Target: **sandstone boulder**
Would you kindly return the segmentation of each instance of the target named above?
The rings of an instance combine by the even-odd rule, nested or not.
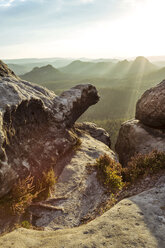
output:
[[[165,151],[165,129],[157,129],[149,127],[141,123],[140,121],[136,120],[129,120],[131,121],[124,122],[121,127],[119,133],[117,141],[115,148],[119,156],[119,160],[122,165],[126,166],[127,162],[131,159],[131,157],[138,153],[146,154],[154,150],[163,151]]]
[[[146,91],[138,101],[136,107],[136,113],[135,118],[139,120],[144,124],[151,127],[160,128],[165,128],[165,80],[161,82],[161,83],[154,87]]]
[[[106,131],[102,128],[98,127],[95,123],[88,122],[85,122],[81,123],[77,123],[76,126],[78,129],[82,130],[87,133],[91,135],[93,138],[102,142],[108,146],[109,147],[111,147],[111,142],[110,137],[107,131]]]
[[[14,73],[14,72],[7,67],[7,65],[0,60],[0,78],[7,76],[9,76],[15,79],[19,79],[18,78]]]
[[[57,96],[52,92],[44,88],[19,79],[3,62],[0,62],[0,197],[6,194],[11,188],[14,182],[20,177],[24,177],[28,174],[37,176],[44,171],[47,166],[55,165],[56,161],[67,152],[72,149],[77,142],[76,136],[71,128],[79,116],[90,106],[98,101],[99,97],[96,88],[89,84],[79,85]]]

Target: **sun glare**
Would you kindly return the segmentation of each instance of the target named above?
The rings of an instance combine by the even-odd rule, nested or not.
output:
[[[100,51],[100,57],[102,53],[102,55],[107,56],[119,54],[122,56],[152,55],[165,54],[165,47],[164,45],[165,35],[162,29],[162,24],[164,21],[164,17],[165,1],[161,0],[152,0],[148,1],[134,1],[134,4],[127,14],[121,16],[112,21],[112,19],[101,22],[96,23],[88,28],[81,31],[77,37],[77,38],[82,45],[84,52],[89,48],[90,56],[94,55],[95,51]]]
[[[68,27],[64,25],[61,27],[55,27],[51,26],[48,28],[27,31],[30,33],[34,33],[33,39],[28,39],[24,38],[23,42],[18,42],[6,45],[0,50],[2,58],[9,54],[11,58],[14,57],[50,57],[54,56],[63,57],[89,57],[93,58],[102,57],[108,58],[109,57],[132,57],[141,55],[145,56],[156,55],[156,56],[165,54],[165,45],[164,47],[165,34],[163,29],[165,2],[164,0],[120,0],[113,12],[109,8],[109,15],[107,14],[102,18],[95,19],[91,21],[86,20],[78,26],[74,23]],[[94,0],[81,0],[81,2],[88,3],[94,3]],[[14,1],[10,0],[9,3]]]
[[[142,56],[165,54],[165,47],[164,45],[165,35],[162,29],[162,25],[164,17],[165,2],[162,0],[156,0],[142,1],[132,0],[132,5],[127,11],[127,12],[118,16],[112,20],[110,16],[106,18],[102,21],[95,22],[89,25],[89,27],[84,26],[79,30],[76,31],[71,29],[68,34],[67,39],[61,39],[57,46],[63,46],[64,53],[71,57],[70,51],[74,51],[74,56],[104,57],[119,56],[133,56],[144,55]],[[125,9],[128,2],[124,0],[123,5]]]

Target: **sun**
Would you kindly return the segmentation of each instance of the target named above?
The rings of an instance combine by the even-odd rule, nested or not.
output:
[[[120,12],[119,15],[112,19],[111,16],[100,21],[92,23],[87,27],[85,26],[80,29],[80,31],[74,32],[73,36],[71,31],[71,33],[67,40],[67,46],[64,39],[63,42],[64,47],[69,46],[70,50],[74,51],[76,56],[82,56],[87,54],[88,56],[93,57],[97,56],[98,57],[115,57],[117,56],[126,57],[144,55],[142,56],[157,55],[161,55],[165,54],[165,49],[164,42],[165,44],[164,21],[164,17],[165,1],[161,0],[123,0],[122,3],[123,13]],[[127,10],[127,5],[129,7]]]

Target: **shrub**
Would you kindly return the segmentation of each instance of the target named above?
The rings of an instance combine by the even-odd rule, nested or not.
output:
[[[105,154],[101,156],[96,160],[97,176],[99,179],[103,184],[105,186],[113,193],[121,189],[125,184],[126,183],[133,183],[140,178],[157,173],[161,170],[165,169],[165,152],[162,152],[155,150],[145,155],[141,154],[137,154],[133,157],[132,157],[130,163],[129,161],[126,168],[122,168],[120,164],[116,162],[112,159],[106,154]]]
[[[18,183],[15,184],[10,192],[0,200],[0,208],[5,210],[3,211],[8,212],[13,215],[19,215],[24,213],[26,209],[30,206],[33,201],[38,201],[42,199],[46,199],[50,194],[51,189],[54,184],[55,184],[56,180],[54,172],[52,168],[46,172],[43,173],[41,178],[35,182],[34,183],[34,178],[30,174],[27,178],[18,180]]]
[[[97,169],[97,176],[99,179],[108,190],[114,193],[115,192],[122,189],[123,185],[121,173],[122,173],[122,169],[121,165],[112,159],[106,154],[105,154],[101,156],[96,160],[96,164],[95,165]]]
[[[25,208],[26,208],[32,203],[33,199],[37,196],[37,192],[34,194],[31,193],[34,191],[33,179],[34,178],[29,175],[27,178],[20,180],[22,179],[19,179],[17,184],[15,184],[10,192],[0,200],[0,207],[6,209],[6,211],[8,210],[11,214],[15,214],[14,215],[18,213],[20,214],[24,212]]]
[[[123,168],[122,173],[124,181],[126,181],[132,183],[136,181],[139,178],[143,176],[154,174],[159,171],[163,169],[165,169],[165,153],[154,150],[154,151],[144,155],[140,154],[138,154],[131,158],[131,159],[130,163],[129,161],[126,168]]]

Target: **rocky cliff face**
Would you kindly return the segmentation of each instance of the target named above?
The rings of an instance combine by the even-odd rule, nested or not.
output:
[[[116,150],[119,155],[119,159],[121,163],[125,166],[132,156],[133,156],[137,153],[145,154],[155,150],[161,151],[165,151],[165,81],[163,81],[155,87],[154,87],[146,91],[142,96],[137,103],[136,108],[136,116],[135,114],[136,119],[128,121],[122,124],[117,141],[116,146]]]
[[[0,197],[6,194],[11,188],[14,182],[20,177],[24,177],[29,174],[36,176],[43,171],[49,166],[54,165],[57,160],[76,145],[77,139],[75,134],[72,128],[74,123],[87,108],[98,101],[99,97],[96,88],[90,84],[84,85],[79,85],[61,94],[61,96],[57,96],[52,92],[44,88],[19,79],[3,62],[0,62]]]

